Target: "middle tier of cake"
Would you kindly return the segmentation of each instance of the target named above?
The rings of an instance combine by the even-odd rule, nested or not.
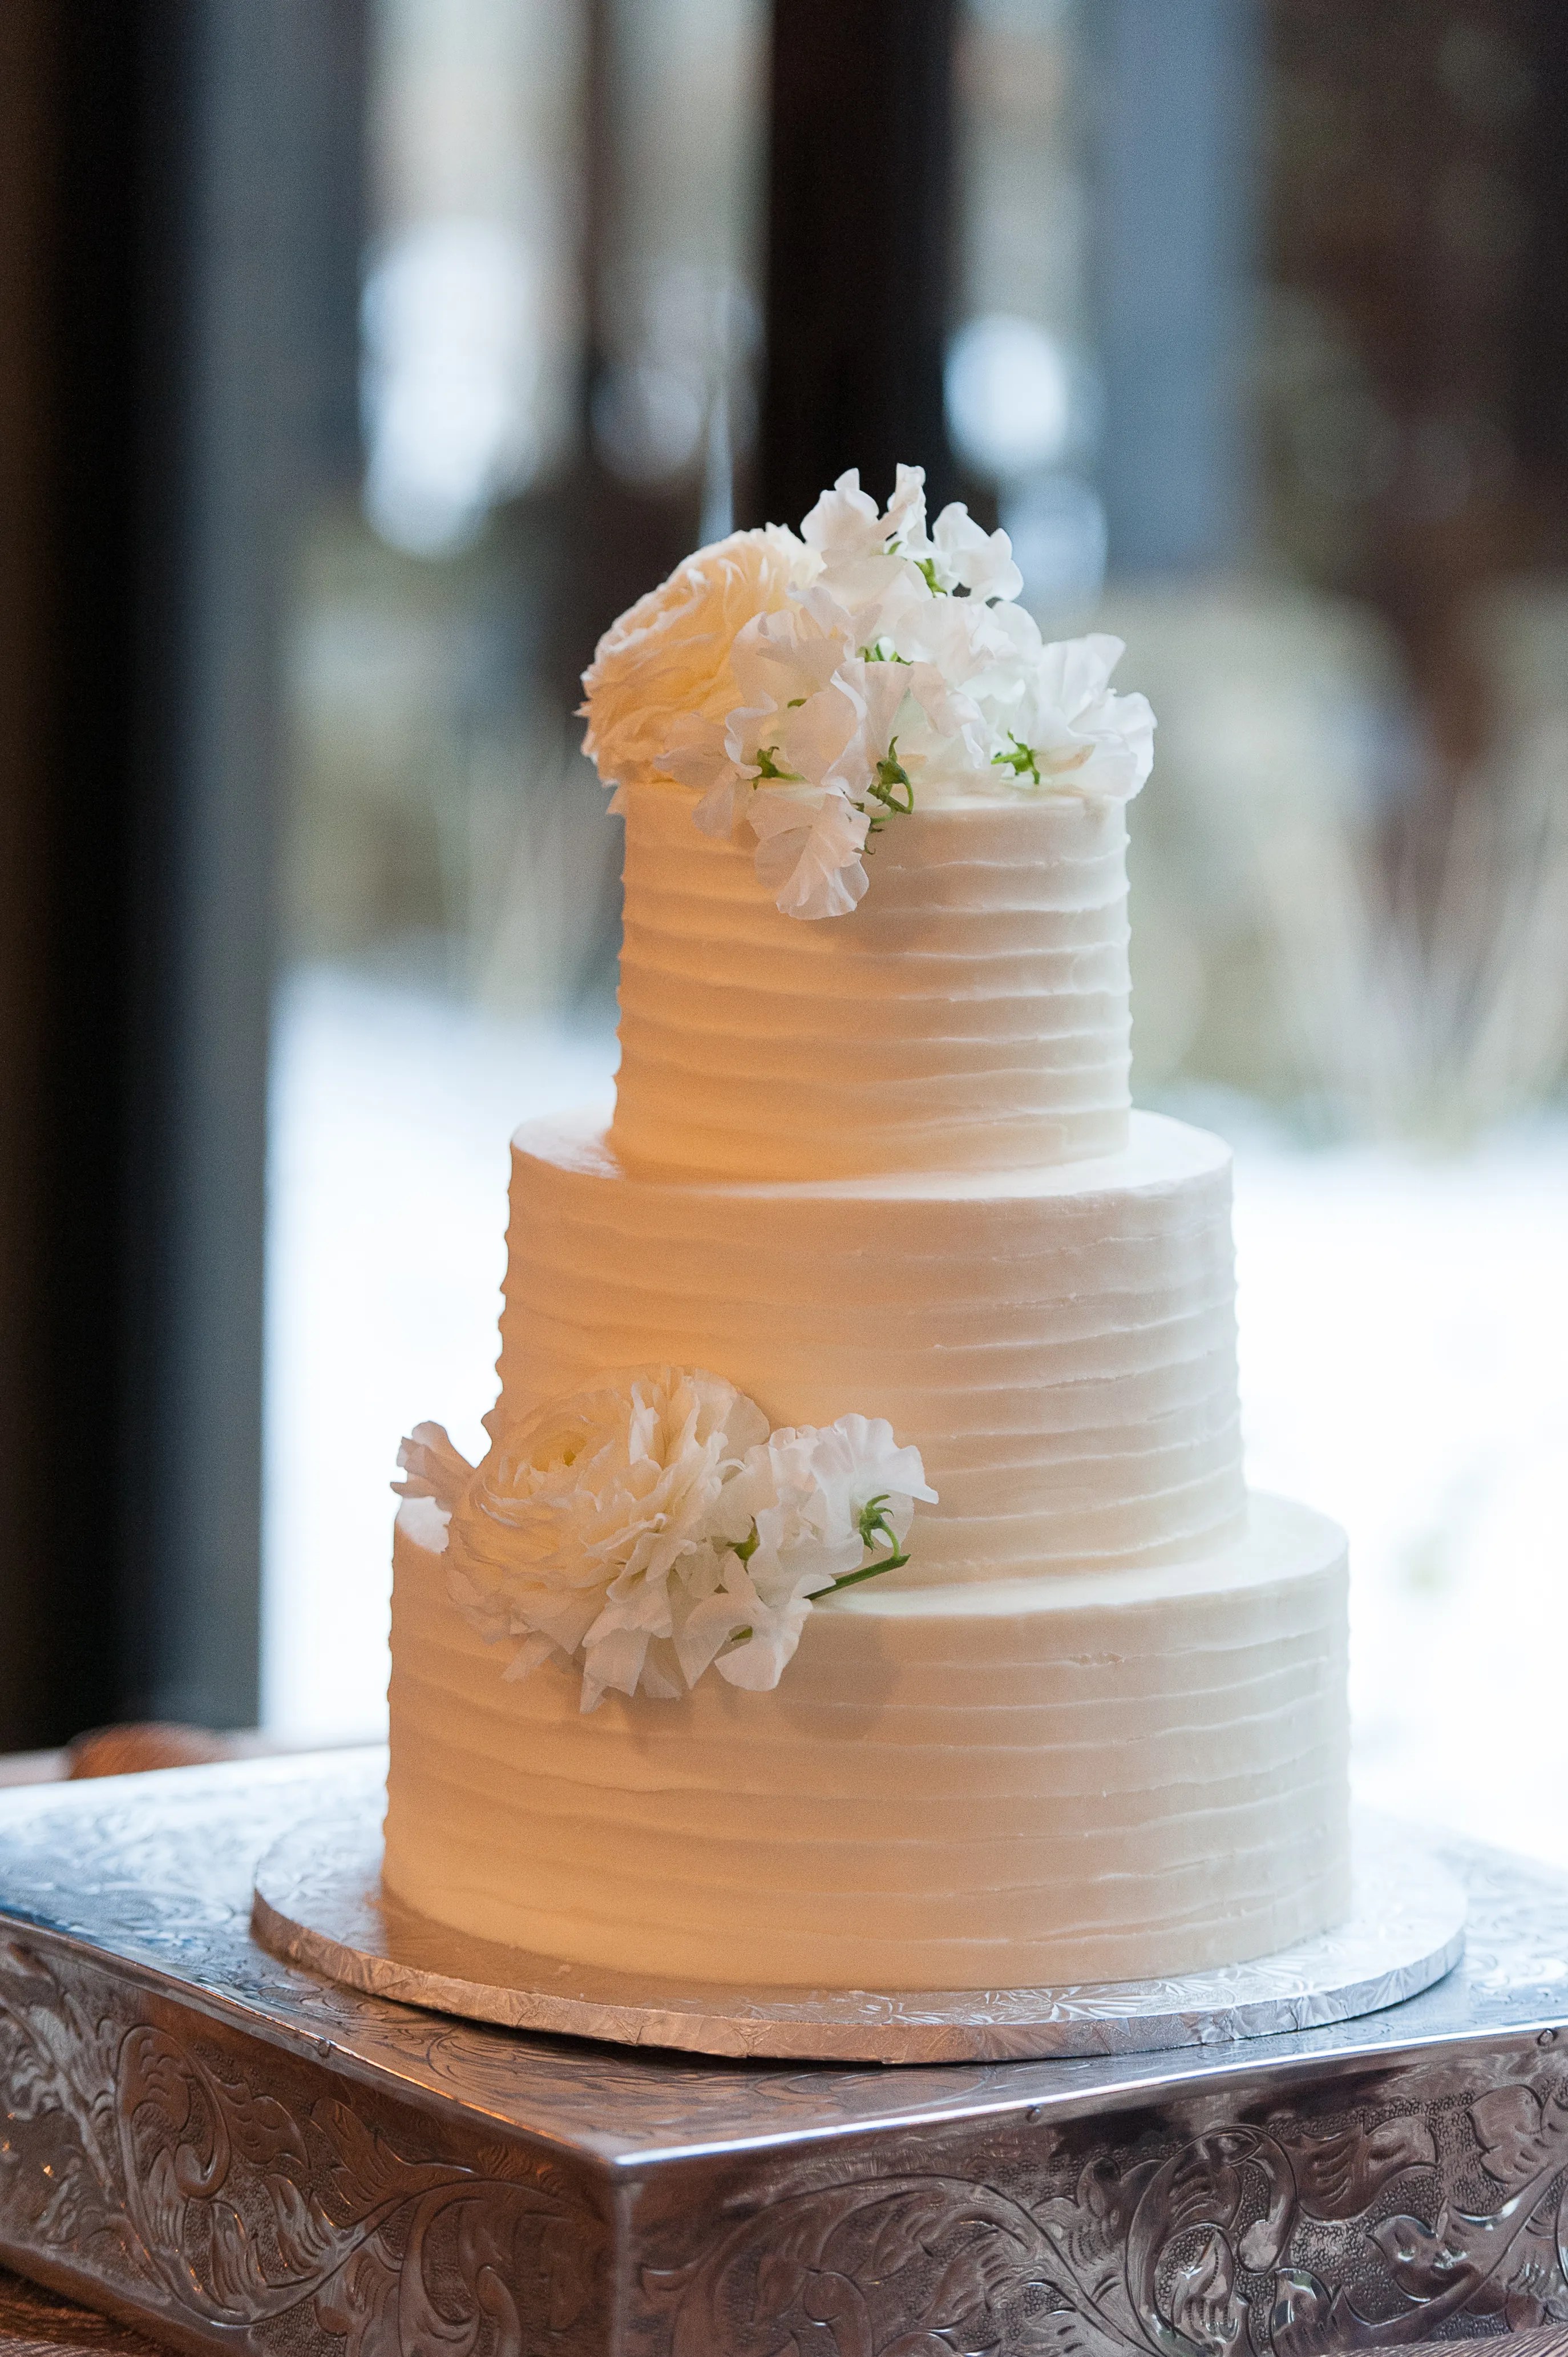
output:
[[[1133,1114],[1129,1148],[1110,1157],[1030,1169],[796,1182],[661,1179],[627,1173],[606,1145],[601,1118],[527,1125],[514,1141],[499,1394],[492,1432],[612,1371],[655,1363],[708,1367],[753,1396],[773,1425],[825,1424],[848,1412],[887,1418],[899,1442],[918,1446],[940,1503],[918,1510],[909,1566],[888,1585],[969,1581],[1169,1563],[1229,1543],[1243,1527],[1244,1501],[1237,1392],[1229,1151],[1218,1138],[1158,1115]]]

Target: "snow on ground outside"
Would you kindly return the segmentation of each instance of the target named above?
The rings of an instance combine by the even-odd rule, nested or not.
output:
[[[1243,1400],[1251,1480],[1333,1512],[1352,1534],[1357,1785],[1366,1799],[1568,1862],[1568,1711],[1562,1699],[1568,1620],[1568,1125],[1558,1121],[1446,1161],[1365,1147],[1306,1153],[1243,1139],[1236,1163]],[[452,1004],[323,969],[292,976],[277,1008],[271,1151],[264,1719],[278,1733],[306,1739],[375,1733],[384,1725],[391,1499],[397,1439],[414,1421],[434,1417],[473,1456],[492,1399],[510,1132],[521,1120],[606,1093],[615,1055],[608,1034],[506,1023]]]

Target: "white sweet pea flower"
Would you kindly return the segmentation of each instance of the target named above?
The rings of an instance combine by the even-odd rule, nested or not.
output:
[[[866,893],[868,879],[862,856],[869,831],[869,818],[836,789],[778,788],[754,793],[746,814],[757,839],[755,864],[758,879],[772,892],[782,913],[806,920],[846,915]]]
[[[696,820],[708,832],[722,835],[744,813],[749,786],[774,781],[819,783],[854,727],[854,713],[846,706],[835,713],[821,702],[850,642],[832,605],[823,618],[809,607],[756,619],[738,634],[730,657],[737,689],[746,700],[718,723],[692,716],[677,724],[664,758],[671,773],[704,794]]]
[[[836,686],[852,715],[852,728],[832,773],[832,781],[872,819],[881,811],[913,807],[908,780],[895,756],[900,717],[909,702],[909,669],[898,663],[846,659],[836,677]]]
[[[810,1595],[797,1588],[777,1602],[769,1601],[750,1576],[748,1568],[733,1555],[728,1558],[724,1590],[698,1606],[690,1616],[679,1644],[682,1667],[692,1684],[710,1664],[732,1685],[756,1692],[774,1690],[794,1654],[812,1607]]]
[[[735,1684],[771,1687],[795,1650],[812,1598],[901,1563],[917,1499],[936,1503],[918,1449],[899,1447],[887,1422],[851,1414],[826,1427],[782,1427],[752,1449],[715,1510],[718,1526],[737,1552],[725,1558],[722,1587],[693,1609],[675,1642],[690,1683],[712,1663]],[[885,1550],[883,1561],[867,1565],[867,1554]]]
[[[895,491],[885,514],[879,512],[873,499],[860,489],[858,469],[848,469],[820,500],[801,523],[801,538],[822,560],[821,586],[851,611],[870,609],[908,576],[910,590],[930,593],[918,566],[931,551],[926,533],[923,468],[898,466]],[[864,632],[857,643],[868,643]]]
[[[886,515],[880,513],[874,500],[861,489],[857,468],[842,473],[831,490],[823,492],[800,526],[800,539],[818,554],[827,576],[841,575],[867,561],[884,557],[891,542],[916,542],[923,553],[925,545],[924,469],[899,465],[896,472],[896,488]]]
[[[885,553],[889,531],[874,500],[860,488],[858,468],[843,472],[830,490],[824,490],[801,522],[800,538],[816,552],[825,567],[845,566]]]
[[[1116,695],[1109,687],[1111,674],[1124,651],[1123,641],[1104,633],[1045,646],[1034,662],[1022,667],[1013,694],[996,710],[1006,740],[996,747],[992,759],[999,772],[1009,773],[1021,790],[1054,789],[1108,799],[1129,799],[1139,791],[1152,770],[1155,716],[1143,694]]]
[[[851,617],[831,597],[808,593],[788,609],[757,618],[737,635],[732,653],[732,670],[746,705],[785,711],[823,691],[854,645]]]
[[[899,1548],[910,1532],[915,1501],[937,1503],[937,1493],[927,1484],[919,1450],[897,1443],[889,1422],[853,1414],[839,1417],[831,1426],[771,1434],[768,1446],[793,1457],[811,1486],[814,1500],[808,1512],[828,1547],[848,1543],[851,1534],[864,1538],[864,1517],[874,1500],[884,1502],[886,1522]]]
[[[1022,590],[1023,576],[1012,557],[1010,538],[1003,529],[988,534],[961,504],[954,501],[941,511],[931,533],[931,565],[937,583],[946,591],[964,587],[972,598],[982,601],[1015,599]]]
[[[721,839],[732,836],[744,816],[757,776],[754,722],[764,722],[773,707],[739,707],[719,722],[693,714],[678,719],[662,759],[667,771],[680,782],[697,790],[701,797],[693,815],[700,830]]]
[[[926,536],[925,474],[923,468],[897,464],[894,493],[889,501],[886,519],[890,538],[903,549],[924,554],[929,544]]]
[[[976,599],[937,596],[900,611],[888,636],[889,650],[908,663],[930,665],[952,691],[964,696],[963,717],[972,716],[981,686],[999,661],[1016,660],[1005,623],[999,630],[996,617],[1020,615],[1022,609],[1005,606],[992,608]]]

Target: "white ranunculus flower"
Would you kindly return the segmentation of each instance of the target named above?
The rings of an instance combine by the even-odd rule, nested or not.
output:
[[[722,1488],[768,1429],[762,1412],[726,1381],[703,1372],[662,1368],[632,1371],[553,1404],[500,1435],[456,1507],[448,1535],[449,1580],[461,1604],[497,1631],[543,1641],[568,1656],[584,1644],[611,1602],[620,1609],[601,1636],[618,1642],[600,1655],[591,1703],[607,1684],[633,1691],[650,1641],[671,1632],[666,1585],[682,1561],[710,1549],[709,1524]]]
[[[740,532],[690,556],[660,587],[642,597],[603,635],[585,680],[585,747],[607,784],[639,784],[669,774],[664,758],[680,721],[693,716],[721,722],[740,701],[730,667],[731,648],[741,629],[757,616],[779,611],[816,576],[821,561],[793,533],[770,525],[760,531]]]

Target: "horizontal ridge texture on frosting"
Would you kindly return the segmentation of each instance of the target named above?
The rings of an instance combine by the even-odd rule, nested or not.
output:
[[[851,917],[813,921],[782,916],[746,851],[702,834],[684,791],[646,785],[628,791],[620,1068],[612,1142],[628,1167],[693,1170],[742,1178],[815,1178],[912,1170],[1014,1168],[1112,1154],[1126,1143],[1130,1042],[1125,813],[1121,803],[1063,796],[932,810],[889,819],[872,840],[869,891]]]
[[[1135,1114],[1126,1151],[1104,1159],[1021,1170],[779,1183],[635,1176],[623,1168],[593,1119],[527,1125],[515,1138],[496,1429],[613,1370],[650,1362],[709,1367],[753,1395],[773,1424],[827,1424],[847,1412],[888,1418],[900,1443],[918,1446],[940,1503],[918,1510],[905,1586],[1170,1561],[1221,1544],[1239,1529],[1244,1505],[1237,1394],[1229,1151],[1217,1138],[1161,1116]]]
[[[548,1665],[519,1685],[448,1601],[444,1560],[399,1529],[395,1555],[387,1880],[402,1900],[469,1932],[594,1964],[716,1980],[838,1986],[1019,1986],[1165,1975],[1260,1955],[1326,1926],[1348,1905],[1344,1539],[1324,1518],[1278,1500],[1256,1499],[1244,1535],[1216,1555],[1160,1569],[904,1593],[874,1582],[814,1612],[780,1688],[747,1695],[710,1677],[677,1704],[611,1696],[584,1717],[575,1675]]]

